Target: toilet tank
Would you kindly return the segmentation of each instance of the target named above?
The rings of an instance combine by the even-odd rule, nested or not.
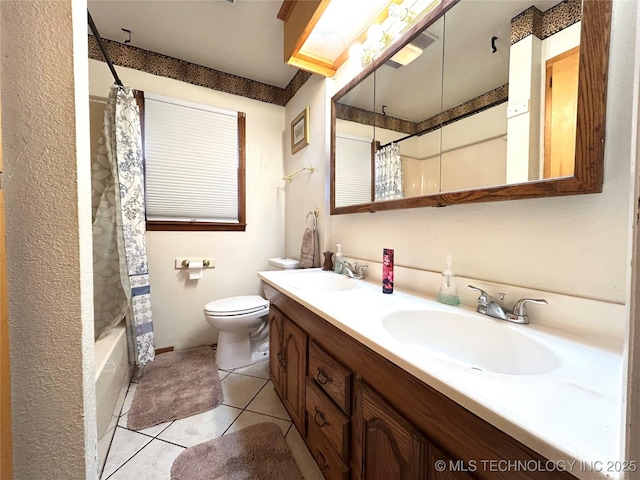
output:
[[[268,261],[268,266],[267,270],[276,270],[297,269],[299,266],[299,261],[297,260],[281,257],[276,258],[270,258]]]

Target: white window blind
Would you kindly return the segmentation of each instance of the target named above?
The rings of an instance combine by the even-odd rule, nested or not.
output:
[[[170,221],[238,223],[238,174],[239,162],[238,139],[238,113],[236,112],[145,93],[146,212],[148,221]]]
[[[371,160],[372,156],[371,149],[371,139],[357,136],[342,134],[336,134],[335,189],[335,207],[371,202]]]

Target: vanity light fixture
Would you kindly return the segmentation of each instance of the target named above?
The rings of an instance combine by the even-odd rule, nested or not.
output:
[[[364,1],[344,0],[284,0],[277,17],[284,22],[284,59],[288,64],[329,77],[333,77],[338,68],[349,58],[349,49],[352,44],[365,38],[367,29],[373,23],[379,23],[386,18],[389,3],[396,0],[368,0]]]
[[[396,4],[392,4],[389,6],[388,13],[389,17],[396,18],[401,21],[406,21],[407,23],[411,22],[414,17],[415,19],[415,13],[409,10],[407,7]]]
[[[359,58],[363,67],[370,63],[396,39],[417,21],[442,2],[442,0],[368,0],[364,1],[344,0],[284,0],[277,17],[284,22],[284,59],[286,63],[304,70],[330,77],[334,76],[337,69],[349,58]],[[358,43],[363,47],[349,48]]]
[[[391,39],[391,36],[386,32],[385,32],[380,24],[374,23],[368,28],[367,33],[367,39],[372,45],[380,44],[387,45]]]
[[[350,50],[350,55],[356,55],[360,58],[361,64],[364,68],[369,64],[398,37],[412,26],[418,20],[423,17],[439,4],[442,0],[406,0],[400,4],[394,3],[388,6],[386,18],[380,23],[374,23],[368,28],[366,38],[362,44],[362,48]],[[415,45],[408,45],[399,52],[391,60],[398,65],[407,65],[420,56],[424,49]]]

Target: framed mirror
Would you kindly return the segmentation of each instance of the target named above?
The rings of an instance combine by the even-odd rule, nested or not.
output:
[[[331,214],[337,214],[577,194],[601,192],[603,179],[604,135],[611,0],[512,0],[508,2],[489,0],[445,0],[407,31],[402,37],[332,98],[331,166]]]

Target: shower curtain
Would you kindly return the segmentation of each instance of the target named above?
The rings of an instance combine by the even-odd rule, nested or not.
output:
[[[131,89],[112,86],[104,116],[104,123],[97,156],[92,168],[92,186],[94,198],[98,198],[93,225],[94,249],[94,311],[96,326],[96,339],[103,336],[125,316],[126,320],[130,359],[141,367],[154,359],[154,344],[149,281],[145,239],[144,184],[144,170],[142,156],[142,143],[139,110]]]
[[[403,184],[402,164],[399,145],[394,142],[378,150],[375,155],[375,200],[389,200],[403,198]]]

